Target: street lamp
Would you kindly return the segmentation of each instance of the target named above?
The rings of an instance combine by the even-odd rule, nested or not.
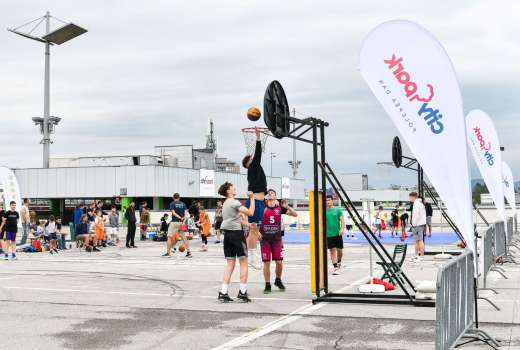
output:
[[[44,114],[43,118],[37,117],[32,119],[36,125],[40,125],[40,130],[43,136],[41,143],[43,144],[43,168],[49,168],[50,148],[51,141],[50,136],[56,126],[62,118],[50,116],[50,46],[55,44],[60,45],[88,31],[87,30],[72,23],[67,23],[60,20],[55,17],[52,17],[65,24],[52,32],[50,30],[50,22],[51,16],[48,10],[45,15],[35,20],[13,29],[6,29],[9,31],[19,35],[45,44],[45,63],[44,86]],[[45,35],[41,37],[33,36],[32,32],[45,20]],[[19,31],[19,28],[38,22],[29,32],[25,32]]]
[[[273,158],[276,158],[276,154],[272,152],[270,154],[270,164],[271,170],[270,168],[271,173],[270,175],[272,178],[273,174]]]

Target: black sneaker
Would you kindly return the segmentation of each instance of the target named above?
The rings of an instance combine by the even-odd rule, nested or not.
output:
[[[93,247],[93,251],[97,252],[102,251],[96,247]]]
[[[191,252],[187,251],[189,252],[187,252],[185,257],[188,258],[192,258],[192,256]]]
[[[248,296],[247,291],[244,293],[243,294],[240,290],[237,296],[237,300],[238,298],[241,302],[248,303],[246,302],[251,302],[251,300]]]
[[[167,253],[166,253],[161,256],[163,257],[171,257],[171,254]]]
[[[224,303],[232,302],[234,300],[229,297],[228,293],[225,293],[219,292],[218,296],[218,300]]]
[[[270,283],[266,283],[265,288],[263,292],[265,294],[270,294],[272,292],[271,285]]]
[[[285,287],[281,280],[277,278],[274,283],[275,287],[276,285],[280,290],[281,291],[285,291]]]

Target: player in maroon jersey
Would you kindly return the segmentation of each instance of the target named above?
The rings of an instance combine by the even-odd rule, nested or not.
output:
[[[276,190],[268,190],[266,206],[264,210],[260,229],[261,237],[261,243],[260,241],[264,278],[266,283],[264,293],[266,294],[271,292],[270,275],[270,264],[271,260],[275,261],[276,267],[275,271],[276,277],[274,285],[278,287],[283,292],[285,288],[281,280],[283,266],[282,263],[283,257],[282,250],[283,246],[282,237],[282,214],[284,214],[296,217],[297,215],[296,211],[289,207],[286,201],[282,201],[282,206],[279,205],[276,196]]]

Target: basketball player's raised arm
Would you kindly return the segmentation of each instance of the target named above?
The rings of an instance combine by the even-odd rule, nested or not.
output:
[[[255,164],[260,165],[261,163],[262,150],[262,146],[260,137],[260,133],[259,129],[257,129],[255,130],[256,138],[256,142],[254,155],[252,160],[252,164]]]
[[[287,200],[285,199],[284,198],[281,202],[281,207],[285,209],[286,211],[286,213],[285,214],[289,216],[296,217],[298,216],[298,214],[293,208],[289,206]]]
[[[239,212],[244,214],[248,216],[253,216],[255,211],[255,206],[254,193],[250,191],[248,191],[247,194],[250,200],[249,208],[242,206],[239,208]]]

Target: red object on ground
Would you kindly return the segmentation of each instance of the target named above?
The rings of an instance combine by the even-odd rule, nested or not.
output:
[[[32,241],[32,246],[39,252],[43,251],[42,250],[41,243],[39,240],[36,239]]]
[[[385,287],[385,291],[395,290],[395,286],[394,285],[390,283],[379,279],[373,278],[372,281],[373,284],[379,284],[384,286]],[[369,279],[368,284],[370,284],[370,280]]]

